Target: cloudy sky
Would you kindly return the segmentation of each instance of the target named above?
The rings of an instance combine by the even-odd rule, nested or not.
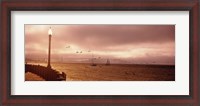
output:
[[[48,48],[48,31],[51,26],[51,28],[53,33],[52,38],[52,58],[91,58],[92,53],[94,57],[104,59],[108,58],[114,61],[120,60],[125,61],[132,63],[147,63],[152,64],[150,63],[163,64],[175,64],[175,25],[25,25],[25,52],[26,58],[47,58]]]

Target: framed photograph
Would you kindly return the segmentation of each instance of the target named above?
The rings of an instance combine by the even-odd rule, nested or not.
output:
[[[200,106],[199,62],[199,0],[144,0],[115,0],[117,1],[110,0],[106,1],[94,0],[95,1],[88,0],[84,1],[78,0],[53,0],[49,1],[45,0],[36,1],[30,0],[26,1],[22,0],[11,0],[7,1],[1,1],[1,67],[1,105],[19,106],[34,105],[40,106],[55,105],[122,105],[151,106]]]

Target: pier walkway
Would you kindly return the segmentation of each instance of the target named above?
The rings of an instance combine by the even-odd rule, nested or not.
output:
[[[66,80],[66,74],[64,72],[60,72],[55,70],[51,68],[43,67],[45,66],[35,65],[25,64],[25,72],[30,72],[35,74],[41,77],[47,81],[61,81]]]

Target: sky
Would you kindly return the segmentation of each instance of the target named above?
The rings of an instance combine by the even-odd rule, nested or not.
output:
[[[175,25],[36,25],[32,25],[25,25],[25,54],[26,58],[47,58],[48,54],[48,46],[49,38],[48,31],[51,26],[52,31],[51,46],[51,59],[69,59],[80,60],[92,58],[102,59],[110,59],[111,62],[115,63],[147,64],[170,64],[175,65]]]

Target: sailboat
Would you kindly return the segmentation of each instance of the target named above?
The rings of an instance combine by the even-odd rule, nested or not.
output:
[[[94,63],[94,59],[96,58],[92,58],[92,62],[91,66],[96,66],[98,65]]]
[[[107,59],[106,65],[110,65],[110,61],[111,60]]]

